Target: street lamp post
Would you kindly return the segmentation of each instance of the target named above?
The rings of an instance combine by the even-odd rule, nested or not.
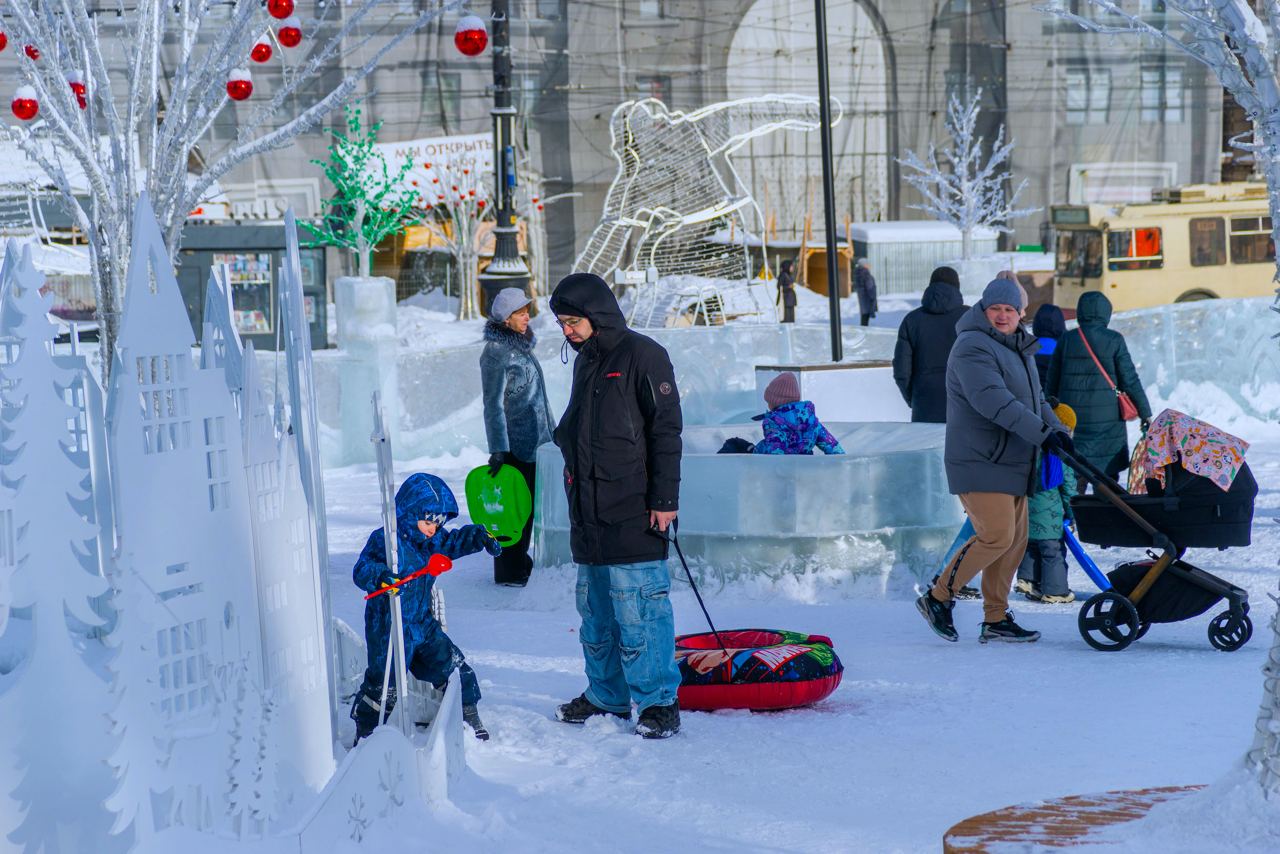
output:
[[[483,295],[483,307],[486,314],[494,295],[503,288],[513,287],[528,291],[529,271],[519,254],[517,219],[514,202],[517,185],[515,142],[515,122],[516,110],[512,103],[512,66],[510,48],[509,0],[492,0],[491,26],[494,82],[494,106],[491,111],[493,119],[494,198],[496,222],[494,254],[490,264],[479,277]]]
[[[820,133],[823,177],[823,191],[827,269],[827,278],[832,361],[839,362],[843,357],[842,348],[840,305],[839,261],[837,250],[830,101],[825,0],[815,0],[815,21],[820,109]]]

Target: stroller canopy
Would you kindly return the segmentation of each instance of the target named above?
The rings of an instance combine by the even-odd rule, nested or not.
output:
[[[1166,409],[1153,419],[1147,433],[1135,447],[1129,474],[1129,492],[1133,494],[1147,494],[1147,479],[1156,480],[1162,487],[1166,486],[1166,466],[1180,460],[1182,467],[1192,474],[1205,478],[1224,491],[1229,491],[1244,462],[1249,443],[1211,425],[1176,410]]]

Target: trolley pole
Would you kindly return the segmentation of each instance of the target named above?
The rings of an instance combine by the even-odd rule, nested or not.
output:
[[[510,48],[509,0],[492,0],[491,12],[494,106],[491,111],[493,119],[493,154],[495,174],[495,249],[491,263],[479,277],[483,296],[482,307],[486,314],[494,296],[504,288],[513,287],[528,291],[529,271],[519,254],[517,220],[514,200],[517,187],[517,170],[515,144],[515,124],[516,110],[512,102],[512,66]]]
[[[831,121],[827,43],[827,32],[825,0],[815,0],[815,24],[819,94],[821,155],[822,159],[827,278],[832,362],[842,361],[842,344],[840,306],[839,259],[837,251],[833,156],[832,152]]]

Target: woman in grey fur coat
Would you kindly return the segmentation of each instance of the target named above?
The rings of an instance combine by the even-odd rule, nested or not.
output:
[[[534,493],[536,450],[542,444],[551,441],[555,423],[547,398],[542,370],[534,354],[535,337],[529,329],[529,299],[520,288],[505,288],[495,296],[484,331],[485,346],[480,358],[486,436],[491,455],[489,462],[491,473],[496,474],[503,465],[509,465],[521,472],[530,489]],[[532,516],[526,524],[519,542],[504,548],[501,555],[494,558],[494,583],[509,586],[524,586],[533,567],[528,552],[532,527]]]

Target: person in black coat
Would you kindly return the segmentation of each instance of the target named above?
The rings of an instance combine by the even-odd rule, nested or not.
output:
[[[588,687],[581,696],[557,708],[557,718],[568,723],[583,723],[592,716],[609,714],[629,720],[633,701],[641,713],[636,733],[647,738],[664,738],[677,733],[680,723],[676,693],[681,677],[675,662],[674,620],[669,598],[666,532],[677,516],[680,478],[682,416],[674,372],[667,351],[655,341],[629,329],[614,296],[603,279],[591,274],[572,274],[561,281],[549,301],[569,345],[577,352],[569,403],[553,436],[564,457],[564,479],[569,508],[571,552],[578,565],[577,602]]]
[[[948,358],[957,336],[956,324],[967,309],[961,295],[958,275],[954,269],[945,266],[934,269],[921,301],[921,307],[914,309],[905,316],[900,326],[893,359],[894,378],[907,404],[912,408],[912,422],[944,423],[946,419],[946,398],[945,377]]]
[[[854,274],[854,289],[859,303],[860,319],[860,326],[868,326],[870,321],[878,312],[877,286],[874,278],[871,273],[869,259],[863,258],[857,261]]]
[[[795,309],[797,301],[795,290],[793,270],[793,260],[783,260],[780,266],[780,271],[777,279],[778,299],[783,309],[782,323],[795,323]]]
[[[1064,314],[1058,306],[1046,303],[1038,309],[1033,320],[1032,331],[1039,341],[1040,347],[1034,357],[1042,387],[1047,387],[1049,366],[1059,341],[1066,331]]]

